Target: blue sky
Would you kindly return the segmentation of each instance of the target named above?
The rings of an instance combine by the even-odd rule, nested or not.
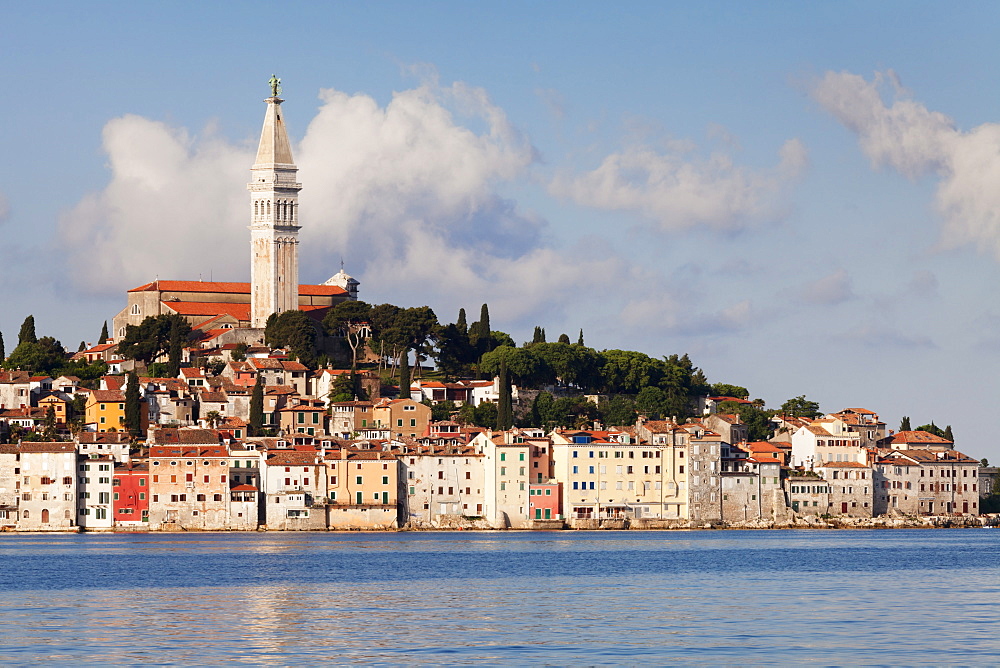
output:
[[[1000,8],[988,3],[550,3],[150,4],[6,3],[4,27],[7,100],[2,139],[7,161],[0,187],[0,328],[10,349],[23,316],[34,313],[40,330],[75,348],[124,305],[124,290],[156,277],[247,280],[246,183],[272,71],[283,79],[285,108],[302,180],[302,281],[324,281],[345,261],[367,301],[432,306],[443,321],[488,301],[495,325],[526,341],[536,323],[553,337],[583,328],[589,346],[637,349],[655,355],[688,352],[713,380],[744,385],[772,406],[803,393],[828,410],[866,406],[896,428],[901,417],[953,426],[960,450],[1000,460],[986,417],[995,403],[1000,312],[995,296],[1000,256],[1000,99],[995,32]]]

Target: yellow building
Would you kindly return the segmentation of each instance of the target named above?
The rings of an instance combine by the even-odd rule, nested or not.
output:
[[[328,515],[327,520],[329,529],[366,528],[394,528],[398,526],[398,498],[399,462],[395,456],[385,451],[345,449],[327,451],[325,459],[327,477]]]
[[[125,396],[123,391],[117,390],[95,390],[89,393],[86,405],[86,424],[95,426],[97,432],[112,432],[125,430]]]
[[[373,406],[374,427],[391,430],[392,435],[398,438],[402,437],[417,438],[424,435],[427,431],[431,416],[431,408],[411,399],[384,399]]]

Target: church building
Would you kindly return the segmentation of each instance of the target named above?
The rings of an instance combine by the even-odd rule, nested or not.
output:
[[[250,283],[233,282],[157,280],[127,291],[127,306],[114,317],[111,338],[116,341],[124,337],[128,325],[139,325],[144,318],[164,314],[181,314],[195,327],[204,330],[243,330],[232,339],[250,342],[263,339],[263,329],[269,315],[298,308],[319,321],[328,309],[344,300],[357,299],[359,283],[342,270],[321,285],[300,285],[298,281],[299,212],[298,193],[303,187],[296,180],[297,171],[283,118],[278,80],[272,77],[272,96],[264,100],[267,106],[256,159],[251,169],[250,194]]]

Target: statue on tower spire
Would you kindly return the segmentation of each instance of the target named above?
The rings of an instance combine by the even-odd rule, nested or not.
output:
[[[280,87],[281,81],[273,74],[269,81],[272,93],[272,97],[276,97],[282,92]]]

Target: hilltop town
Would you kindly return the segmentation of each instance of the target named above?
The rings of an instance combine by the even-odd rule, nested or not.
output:
[[[26,318],[10,356],[0,351],[0,528],[19,531],[317,530],[764,527],[848,523],[975,523],[1000,508],[996,469],[956,449],[950,427],[901,425],[892,431],[873,409],[853,407],[827,413],[801,395],[769,411],[742,386],[710,382],[685,354],[657,359],[636,351],[596,350],[563,334],[550,343],[542,326],[522,345],[492,327],[487,304],[471,324],[462,309],[454,323],[441,323],[430,307],[373,306],[359,299],[360,283],[343,268],[320,286],[298,283],[299,192],[302,188],[286,131],[277,81],[274,77],[250,184],[250,282],[155,280],[125,291],[125,305],[96,340],[69,354],[53,336],[37,337],[33,317]]]

